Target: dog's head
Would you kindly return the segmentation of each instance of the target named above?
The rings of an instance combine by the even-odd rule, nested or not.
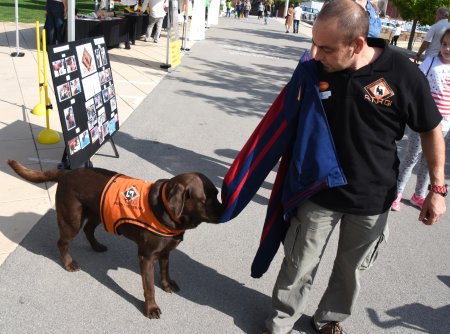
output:
[[[212,182],[204,175],[200,173],[187,173],[178,175],[167,181],[163,190],[167,199],[167,208],[173,220],[178,221],[178,228],[189,229],[194,228],[203,222],[212,223],[218,223],[223,213],[223,206],[218,200],[218,191]]]

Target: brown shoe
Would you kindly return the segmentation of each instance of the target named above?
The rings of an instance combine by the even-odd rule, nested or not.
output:
[[[327,324],[318,331],[319,333],[328,334],[346,334],[339,322],[331,322]]]

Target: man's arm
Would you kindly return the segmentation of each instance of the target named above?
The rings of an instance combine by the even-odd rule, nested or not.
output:
[[[424,40],[420,46],[418,51],[415,57],[415,62],[417,63],[420,59],[422,55],[428,48],[431,43]]]
[[[428,132],[421,133],[421,141],[423,153],[427,161],[431,184],[440,186],[444,185],[445,181],[444,171],[445,165],[445,143],[440,125]],[[445,200],[443,196],[432,191],[430,191],[426,197],[418,219],[428,226],[434,224],[442,215],[446,210]]]
[[[63,0],[64,12],[64,16],[67,16],[68,6],[68,0]]]

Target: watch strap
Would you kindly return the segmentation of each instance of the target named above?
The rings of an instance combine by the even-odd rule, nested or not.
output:
[[[447,195],[448,191],[448,185],[446,184],[441,186],[437,185],[431,185],[431,183],[428,187],[428,190],[441,195],[445,197]]]

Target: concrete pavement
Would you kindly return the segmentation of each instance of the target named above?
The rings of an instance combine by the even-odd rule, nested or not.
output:
[[[278,253],[270,269],[263,278],[256,280],[249,278],[249,266],[257,246],[265,207],[273,179],[271,174],[248,208],[234,221],[220,226],[202,225],[186,234],[185,240],[171,256],[173,277],[180,285],[181,291],[174,295],[166,295],[157,284],[157,299],[164,315],[160,321],[150,321],[142,316],[142,289],[134,244],[99,231],[99,239],[109,246],[109,252],[102,254],[93,253],[82,235],[74,241],[73,251],[83,269],[77,273],[67,273],[62,269],[56,247],[55,212],[51,209],[52,195],[46,188],[49,204],[44,214],[34,213],[32,204],[4,218],[0,232],[7,231],[3,225],[13,226],[19,221],[26,220],[38,222],[0,269],[0,332],[7,333],[174,333],[258,333],[270,311],[270,294],[281,260],[282,250]],[[170,176],[186,170],[202,170],[218,186],[234,156],[292,72],[301,49],[309,48],[308,29],[301,29],[301,35],[284,34],[282,25],[263,26],[253,18],[248,21],[221,20],[219,27],[212,27],[207,33],[207,39],[194,47],[191,55],[182,61],[180,69],[162,80],[128,119],[116,136],[121,159],[109,158],[110,148],[107,144],[94,159],[94,165],[113,169],[146,178]],[[377,263],[363,279],[363,289],[353,315],[345,324],[348,333],[449,333],[448,302],[450,296],[449,236],[448,212],[439,224],[430,228],[417,223],[417,210],[403,202],[402,211],[391,215],[391,237]],[[318,272],[305,314],[296,325],[294,333],[312,333],[308,318],[313,313],[327,282],[338,237],[335,230]],[[57,149],[53,159],[58,163],[61,151]],[[17,178],[6,169],[1,170],[11,178]],[[412,181],[404,194],[411,194]]]
[[[55,109],[50,114],[49,120],[50,128],[58,132],[61,139],[59,143],[50,145],[40,144],[37,139],[41,131],[46,128],[46,116],[35,116],[31,111],[39,102],[37,54],[36,47],[35,24],[19,24],[20,33],[19,42],[21,52],[25,53],[24,57],[10,57],[11,53],[16,51],[16,37],[15,22],[0,22],[0,101],[0,182],[4,185],[0,195],[0,266],[43,214],[54,205],[55,185],[32,185],[18,178],[5,163],[5,159],[15,159],[32,168],[44,170],[56,166],[61,160],[64,149],[61,127],[57,110],[51,77],[47,69],[49,81],[49,94]],[[121,125],[168,72],[159,66],[166,61],[166,34],[163,30],[160,43],[156,44],[139,41],[129,50],[115,48],[108,51],[117,95],[118,107]],[[11,217],[16,217],[23,212],[29,212],[29,215],[22,216],[10,225]]]

